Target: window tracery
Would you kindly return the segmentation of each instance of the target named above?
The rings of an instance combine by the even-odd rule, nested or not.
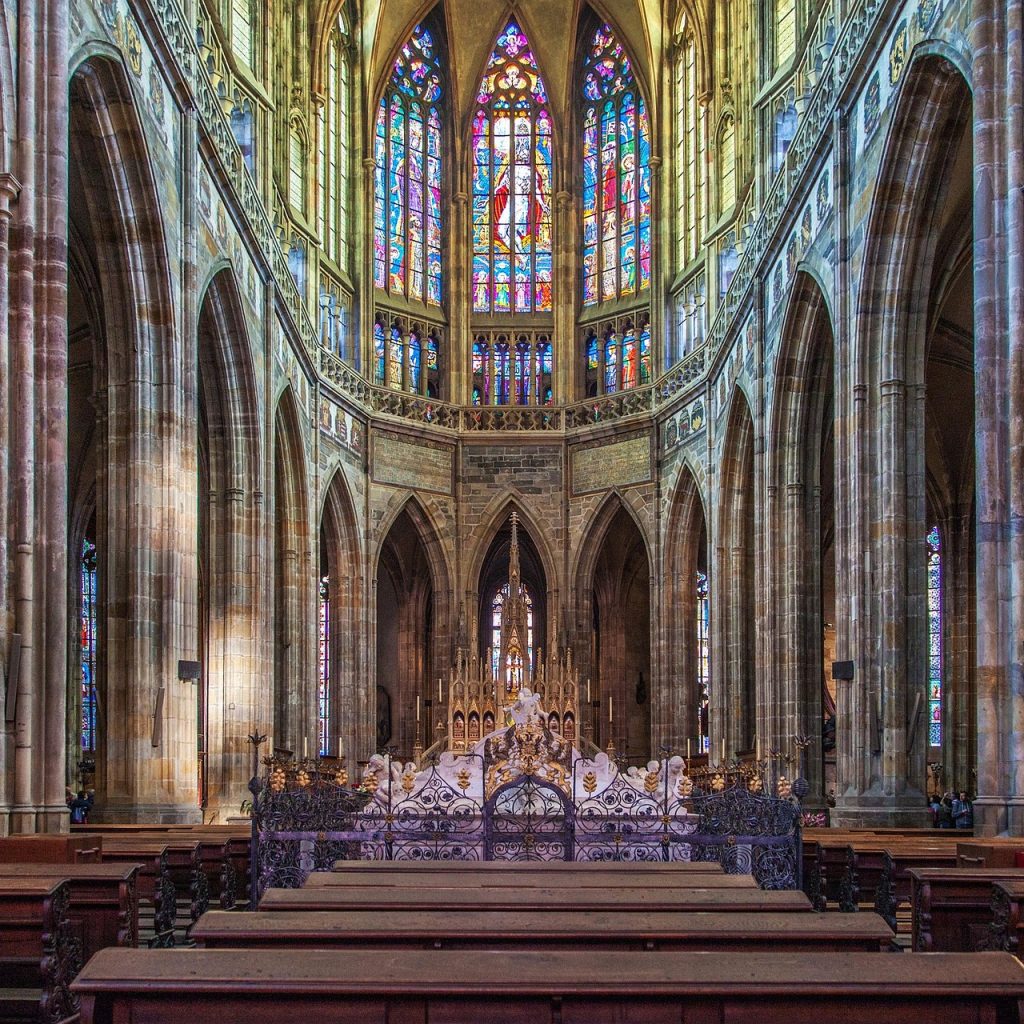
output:
[[[936,525],[931,527],[926,537],[927,567],[928,641],[928,684],[929,746],[942,747],[943,639],[942,562],[940,529]]]
[[[473,127],[473,307],[475,313],[520,313],[549,312],[552,307],[552,124],[546,91],[526,35],[513,19],[498,37],[479,87]]]
[[[347,258],[350,104],[348,45],[347,29],[340,15],[327,45],[324,79],[325,94],[320,113],[320,169],[321,191],[319,216],[323,248],[329,258],[342,268],[346,268]]]
[[[651,271],[650,174],[650,126],[645,102],[634,76],[630,61],[609,24],[599,26],[585,55],[582,80],[583,116],[582,151],[583,305],[636,296],[650,287]]]
[[[472,401],[474,405],[549,405],[553,402],[552,379],[552,345],[550,331],[523,331],[512,335],[508,331],[477,332],[474,339],[472,359]]]
[[[81,675],[80,687],[81,699],[81,748],[83,753],[94,754],[97,748],[97,697],[96,674],[97,666],[98,586],[97,546],[87,539],[82,542],[80,558],[79,624],[79,652]]]
[[[320,756],[326,756],[329,752],[330,685],[331,679],[330,636],[331,622],[329,576],[324,574],[319,581],[319,613],[318,620],[319,626],[318,649],[318,748]]]
[[[651,333],[649,319],[646,315],[636,321],[630,317],[623,317],[587,329],[584,344],[586,393],[588,397],[619,392],[650,384],[652,379]]]
[[[378,107],[375,131],[374,242],[374,286],[396,296],[440,306],[442,299],[441,216],[442,160],[442,76],[437,44],[431,31],[418,24],[396,60],[390,81]]]

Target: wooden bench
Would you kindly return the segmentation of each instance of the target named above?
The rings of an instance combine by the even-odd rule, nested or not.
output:
[[[555,876],[548,872],[459,872],[456,876],[449,872],[404,871],[397,863],[391,872],[366,873],[337,868],[330,872],[314,872],[307,878],[305,885],[314,887],[359,886],[374,885],[423,888],[458,887],[505,887],[528,888],[564,886],[576,889],[581,888],[624,886],[654,888],[758,888],[752,875],[731,875],[710,873],[629,875],[599,871],[582,864],[579,870]]]
[[[138,941],[138,878],[141,864],[0,864],[0,883],[7,878],[29,878],[52,881],[67,880],[69,893],[68,917],[72,932],[82,945],[83,961],[87,959],[100,949],[109,946],[135,946]]]
[[[81,998],[83,1024],[129,1021],[163,1024],[248,1021],[257,1024],[290,1020],[322,1020],[337,1024],[467,1024],[499,1020],[504,1024],[602,1024],[615,1022],[764,1024],[767,1019],[805,1023],[841,1019],[866,1024],[891,1024],[895,1020],[911,1020],[918,1024],[1015,1024],[1024,994],[1024,966],[1006,954],[951,954],[884,956],[873,953],[798,952],[693,953],[533,951],[399,951],[383,957],[379,951],[171,950],[156,954],[142,950],[107,949],[88,964],[72,987]]]
[[[361,911],[256,912],[245,914],[211,911],[201,917],[190,934],[198,945],[208,948],[397,949],[556,949],[641,951],[744,950],[810,950],[883,951],[891,948],[894,933],[877,914],[835,915],[772,913],[743,914],[714,912],[648,914],[644,913],[572,910],[530,917],[517,913],[497,922],[491,911],[462,910],[457,914],[427,909],[387,915]]]
[[[1021,866],[1018,862],[1018,856],[1024,856],[1024,837],[1006,837],[957,843],[958,867],[1016,868]]]
[[[69,884],[61,879],[0,877],[0,1019],[34,1021],[51,1024],[77,1019],[78,1003],[68,987],[81,965],[81,947],[70,931],[68,918]]]
[[[1002,880],[1024,880],[1024,870],[1011,868],[911,868],[909,872],[913,887],[912,910],[912,949],[924,952],[947,951],[972,951],[988,948],[991,939],[993,883]]]
[[[546,888],[410,888],[379,886],[353,887],[308,886],[301,889],[267,889],[259,906],[259,910],[363,910],[389,914],[401,911],[424,910],[447,910],[458,913],[471,909],[524,914],[562,913],[568,910],[611,911],[641,911],[645,913],[715,911],[748,913],[766,911],[787,912],[809,912],[810,904],[803,892],[790,890],[730,889],[699,888],[654,890],[622,887],[569,889],[564,887]]]
[[[102,837],[92,832],[72,834],[27,834],[0,837],[0,863],[19,863],[24,862],[47,863],[99,863]]]
[[[993,881],[992,902],[991,949],[1002,950],[1018,955],[1021,949],[1021,934],[1024,929],[1024,880],[1000,880]]]
[[[399,868],[407,872],[416,872],[460,874],[464,872],[491,872],[504,875],[518,872],[547,873],[557,876],[580,871],[603,872],[621,878],[662,875],[671,876],[698,874],[723,874],[723,868],[719,862],[653,861],[605,861],[583,862],[559,861],[415,861],[407,860],[385,861],[359,860],[337,860],[334,870],[357,871],[368,874],[387,873]]]
[[[155,855],[162,860],[161,874],[172,882],[175,889],[175,901],[178,893],[188,894],[190,902],[190,920],[194,921],[209,908],[209,883],[203,867],[201,841],[186,834],[180,836],[172,833],[161,834],[116,837],[105,837],[102,852],[102,859],[123,862],[138,859],[140,855]]]

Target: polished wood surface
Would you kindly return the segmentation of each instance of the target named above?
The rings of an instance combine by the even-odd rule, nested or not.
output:
[[[372,874],[337,868],[329,872],[313,872],[304,884],[313,887],[360,887],[370,884],[397,887],[422,887],[445,888],[467,886],[485,888],[505,887],[524,888],[549,888],[556,885],[571,888],[604,888],[620,886],[656,888],[723,888],[744,889],[757,888],[757,884],[751,875],[728,875],[721,873],[654,873],[642,875],[610,872],[589,868],[556,876],[544,871],[488,872],[446,872],[406,871],[397,863],[392,871]]]
[[[385,916],[375,912],[284,911],[241,914],[211,911],[198,920],[191,934],[197,944],[208,948],[437,949],[720,950],[825,950],[874,951],[890,949],[894,933],[878,915],[867,913],[857,915],[772,913],[742,914],[708,912],[659,914],[570,910],[555,914],[508,914],[497,921],[490,911],[464,910],[455,915],[439,911],[405,911]]]

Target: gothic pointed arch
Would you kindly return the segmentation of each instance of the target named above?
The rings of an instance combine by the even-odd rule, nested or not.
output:
[[[661,581],[661,597],[664,661],[661,667],[661,679],[672,681],[672,685],[659,687],[652,710],[652,724],[655,744],[668,746],[676,752],[689,749],[694,753],[703,752],[708,736],[708,704],[710,692],[710,575],[706,502],[700,486],[691,468],[685,464],[680,471],[669,504],[663,542],[664,571]]]
[[[387,742],[403,751],[426,750],[433,744],[439,710],[436,699],[441,679],[446,677],[451,657],[451,578],[447,557],[433,518],[415,494],[399,501],[383,525],[375,562],[376,608],[376,712],[381,743],[385,731],[390,738]]]
[[[652,704],[652,562],[646,535],[631,503],[615,491],[607,497],[592,518],[583,536],[575,576],[576,627],[580,640],[577,660],[582,676],[591,680],[591,695],[600,706],[592,717],[592,739],[601,747],[611,746],[625,756],[651,750]]]
[[[186,626],[196,587],[195,470],[185,353],[191,358],[193,341],[180,342],[163,208],[141,115],[121,58],[103,53],[86,57],[72,72],[69,89],[68,238],[75,251],[68,263],[81,269],[68,294],[78,292],[67,314],[82,329],[69,337],[69,356],[84,358],[69,375],[68,461],[75,466],[94,465],[95,482],[79,479],[79,496],[95,502],[94,534],[97,595],[96,730],[94,781],[105,820],[133,820],[139,806],[163,805],[170,820],[195,820],[197,776],[175,778],[167,765],[173,751],[195,744],[195,713],[186,693],[166,691],[164,740],[155,751],[145,731],[128,727],[141,708],[153,709],[163,682],[175,676],[178,658],[192,655],[192,638]],[[68,538],[78,555],[68,566],[68,549],[47,560],[51,571],[68,576],[72,595],[80,591],[80,537],[71,532],[87,520],[72,508]],[[69,671],[72,702],[80,694],[81,654],[68,657],[66,631],[49,639],[46,664]],[[47,699],[50,721],[64,722],[64,706]],[[98,283],[97,294],[86,301],[80,292],[88,282]],[[77,616],[80,602],[77,596],[70,609]],[[78,757],[67,768],[77,770]]]
[[[200,775],[200,801],[216,816],[233,813],[245,795],[251,764],[244,741],[255,726],[252,709],[259,705],[261,682],[266,676],[265,657],[258,641],[268,609],[258,597],[263,577],[264,551],[259,527],[263,503],[260,395],[255,376],[248,328],[234,272],[223,266],[211,277],[200,302],[198,322],[198,364],[199,594],[198,653],[202,673],[196,684],[198,746],[203,769]]]
[[[304,419],[293,391],[289,385],[278,398],[274,424],[274,744],[301,756],[310,752],[315,735],[314,673],[312,664],[313,636],[311,614],[315,604],[309,513],[308,473],[301,425]]]
[[[776,544],[771,548],[767,570],[773,597],[767,615],[767,633],[773,648],[763,683],[761,745],[781,750],[793,735],[812,737],[806,756],[806,777],[810,785],[809,803],[823,804],[827,780],[834,787],[835,683],[830,676],[836,641],[835,365],[834,336],[827,300],[818,281],[804,270],[797,273],[783,324],[776,370],[776,391],[767,442],[769,489],[768,523]]]
[[[332,474],[326,490],[320,518],[320,557],[318,577],[319,591],[318,684],[319,749],[322,753],[350,758],[357,753],[357,737],[368,734],[372,723],[372,697],[364,682],[370,666],[361,638],[364,587],[363,556],[360,547],[358,521],[345,471],[339,465]]]
[[[712,653],[711,719],[710,726],[712,748],[724,741],[726,756],[754,749],[757,704],[756,681],[756,532],[754,462],[755,432],[750,406],[742,389],[737,385],[731,400],[721,458],[718,539],[711,570],[717,583],[712,592],[712,615],[716,623]]]

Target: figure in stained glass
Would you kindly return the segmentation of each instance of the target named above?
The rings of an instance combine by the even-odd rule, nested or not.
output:
[[[584,101],[582,147],[583,305],[637,295],[650,286],[650,129],[645,103],[637,88],[629,60],[609,25],[602,25],[596,32],[584,63],[582,92]]]
[[[499,35],[480,84],[473,124],[473,303],[476,313],[543,312],[551,309],[552,256],[551,241],[552,128],[545,88],[525,34],[513,19]]]
[[[441,120],[438,106],[443,90],[436,44],[430,31],[420,24],[398,55],[387,90],[378,107],[374,144],[374,279],[376,287],[407,298],[440,306],[442,269],[441,250]]]

